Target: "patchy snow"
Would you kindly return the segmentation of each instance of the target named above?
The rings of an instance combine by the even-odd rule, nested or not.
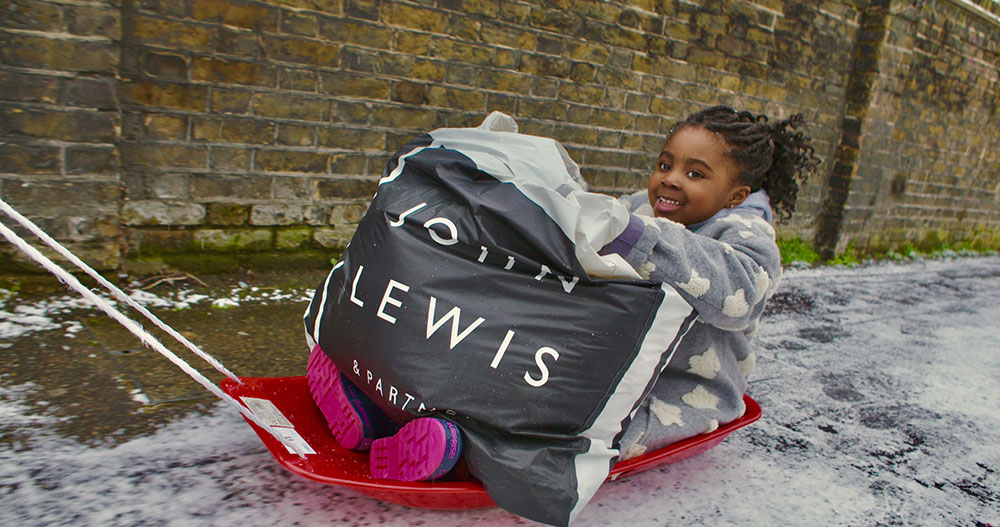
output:
[[[873,266],[856,269],[815,269],[788,271],[756,338],[757,365],[749,392],[763,406],[763,420],[737,432],[719,446],[694,458],[604,485],[573,526],[751,525],[755,526],[874,525],[1000,525],[1000,347],[995,323],[1000,319],[1000,257]],[[297,477],[278,467],[236,411],[220,403],[211,413],[177,420],[151,434],[113,447],[82,445],[48,431],[54,418],[36,415],[23,401],[37,386],[4,378],[0,388],[0,432],[18,434],[18,441],[0,443],[0,525],[239,525],[243,527],[279,525],[500,526],[533,524],[497,509],[450,512],[420,510],[391,505]],[[48,306],[34,311],[9,311],[0,303],[0,321],[21,320],[20,326],[53,324]],[[223,297],[240,303],[253,291],[242,289]]]

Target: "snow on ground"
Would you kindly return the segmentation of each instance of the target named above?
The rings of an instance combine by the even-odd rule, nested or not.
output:
[[[844,269],[788,271],[755,343],[759,359],[749,391],[765,410],[763,420],[737,432],[719,446],[695,458],[604,485],[573,526],[770,525],[1000,525],[1000,350],[996,325],[1000,317],[1000,258],[990,257]],[[220,404],[208,415],[191,415],[146,436],[112,447],[86,447],[47,431],[51,418],[32,414],[22,401],[35,385],[4,382],[0,391],[0,430],[15,430],[19,438],[0,447],[0,525],[170,525],[332,525],[447,526],[532,524],[498,509],[451,512],[427,511],[391,505],[296,477],[278,467],[235,411]],[[36,312],[8,313],[0,306],[0,320],[30,327],[35,316],[39,327],[46,327],[47,306]]]

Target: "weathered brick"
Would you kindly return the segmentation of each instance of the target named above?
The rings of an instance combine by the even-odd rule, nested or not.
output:
[[[272,0],[272,4],[288,7],[316,11],[330,15],[338,16],[343,14],[342,8],[343,0]]]
[[[319,246],[323,248],[335,250],[341,250],[347,247],[353,237],[356,227],[354,224],[347,226],[340,226],[329,228],[319,228],[314,231],[313,236],[313,241]]]
[[[645,36],[640,32],[617,26],[610,26],[605,29],[602,41],[613,46],[618,46],[640,51],[644,51],[647,46],[647,41]]]
[[[207,174],[192,174],[190,178],[191,197],[195,200],[266,200],[271,198],[271,178],[267,176],[259,176]]]
[[[330,165],[330,174],[355,175],[364,175],[367,171],[368,157],[364,155],[354,154],[335,154],[331,156]]]
[[[485,106],[486,95],[480,90],[456,90],[433,85],[428,91],[428,102],[433,105],[452,109],[467,110],[483,110]]]
[[[273,195],[276,200],[285,201],[306,201],[315,199],[315,185],[312,177],[308,176],[275,176],[273,179]]]
[[[211,89],[210,104],[210,109],[212,113],[227,114],[249,114],[252,96],[252,92],[240,89],[230,89],[214,87]]]
[[[255,63],[194,58],[191,65],[191,80],[232,84],[240,84],[270,87],[276,85],[277,69],[272,67],[265,67]]]
[[[470,66],[461,64],[450,63],[446,65],[445,82],[448,84],[462,86],[476,86],[480,75],[481,69],[474,66]]]
[[[471,65],[488,66],[492,59],[492,50],[488,47],[464,41],[442,38],[434,38],[431,45],[433,56],[446,60],[459,62]]]
[[[0,164],[4,172],[22,174],[59,174],[61,151],[59,147],[30,144],[21,144],[6,142],[0,144]]]
[[[527,29],[513,28],[511,26],[491,23],[488,22],[483,24],[481,31],[481,37],[482,41],[494,46],[504,46],[521,50],[535,50],[537,45],[538,33]]]
[[[262,150],[257,153],[255,159],[255,168],[262,171],[272,172],[326,173],[329,156],[325,153],[306,151],[278,150]]]
[[[206,49],[210,49],[213,33],[212,29],[199,25],[187,24],[177,21],[150,18],[139,15],[131,18],[131,29],[128,36],[142,43],[163,45],[170,48],[197,51],[202,51]]]
[[[279,88],[287,90],[314,92],[317,90],[318,82],[317,84],[318,76],[315,71],[302,69],[283,68],[280,72],[279,77]]]
[[[229,227],[240,225],[246,225],[250,217],[250,206],[237,203],[209,203],[205,205],[206,209],[206,221],[209,225],[213,225]]]
[[[204,250],[225,252],[259,251],[273,248],[274,242],[274,233],[269,229],[201,229],[194,232],[193,237],[193,243]]]
[[[121,147],[123,162],[129,166],[145,166],[159,168],[177,167],[182,168],[203,168],[206,164],[207,150],[203,147],[166,144],[126,144]]]
[[[280,124],[278,128],[277,140],[277,144],[293,146],[311,146],[315,144],[315,129],[311,126],[307,126],[288,124]]]
[[[146,198],[162,200],[185,200],[190,198],[189,176],[186,174],[149,174],[144,177],[143,185]]]
[[[253,96],[253,114],[268,117],[317,121],[323,121],[328,118],[329,104],[325,99],[295,95],[272,93],[258,93]]]
[[[251,151],[245,148],[231,148],[216,146],[214,145],[210,147],[209,160],[209,168],[214,170],[233,171],[244,171],[250,168]]]
[[[79,5],[67,7],[65,14],[67,29],[71,34],[104,37],[110,39],[119,39],[121,35],[121,27],[118,11],[107,7]]]
[[[362,124],[369,123],[373,104],[366,102],[338,101],[334,103],[332,121],[335,122],[355,124]]]
[[[520,63],[520,58],[521,52],[517,50],[501,49],[494,50],[494,57],[492,62],[493,68],[504,69],[516,69]]]
[[[279,250],[292,250],[305,249],[310,245],[312,238],[312,229],[305,227],[297,227],[277,230],[275,234],[275,248]]]
[[[447,34],[453,37],[465,40],[478,40],[480,33],[482,24],[479,20],[471,18],[464,14],[460,15],[450,15],[446,24]]]
[[[332,206],[330,212],[328,219],[328,223],[334,225],[357,224],[368,210],[368,202],[355,202],[353,203],[345,203]]]
[[[197,20],[218,22],[227,25],[262,31],[274,31],[277,27],[277,9],[271,7],[248,3],[237,3],[224,0],[199,0],[191,4],[192,16]]]
[[[320,24],[320,35],[338,42],[354,44],[370,48],[387,49],[391,47],[393,33],[391,29],[381,24],[374,24],[342,18],[323,17]]]
[[[139,255],[152,254],[160,255],[165,253],[169,254],[189,251],[193,248],[200,249],[193,244],[193,231],[188,230],[144,228],[142,229],[127,229],[126,234],[127,251],[131,254]]]
[[[530,89],[531,83],[531,79],[529,76],[517,73],[489,69],[485,71],[482,81],[482,87],[486,90],[507,92],[521,94],[525,93]]]
[[[259,204],[252,206],[250,216],[250,224],[256,226],[281,226],[299,224],[306,222],[308,215],[311,214],[315,215],[314,206],[295,203],[269,203],[265,204]]]
[[[205,208],[200,204],[172,201],[145,200],[143,201],[128,201],[122,206],[121,220],[123,224],[131,226],[144,226],[167,225],[181,226],[186,225],[200,225],[205,219]]]
[[[116,138],[117,116],[111,112],[77,111],[58,111],[35,109],[8,108],[3,113],[3,122],[0,122],[0,132],[11,135],[45,139],[86,142],[113,142]]]
[[[208,99],[208,87],[173,83],[161,83],[130,81],[122,82],[121,91],[123,102],[148,107],[163,107],[187,110],[203,111],[207,109]]]
[[[386,135],[384,131],[365,129],[351,129],[330,127],[318,129],[319,145],[326,147],[347,150],[353,150],[357,149],[383,151],[386,147]]]
[[[151,52],[143,55],[142,62],[143,71],[148,75],[167,80],[186,80],[188,77],[188,68],[187,59],[181,55]]]
[[[392,82],[390,99],[394,101],[410,104],[422,104],[427,102],[427,86],[424,84],[412,83],[414,82],[401,81],[401,82]]]
[[[387,5],[383,11],[383,19],[386,24],[436,33],[445,33],[447,19],[440,11],[393,2]]]
[[[424,131],[432,129],[437,127],[438,119],[437,113],[432,110],[383,105],[377,105],[372,110],[372,122],[381,127],[404,129],[414,129]]]
[[[280,11],[280,32],[309,37],[317,37],[320,33],[320,24],[319,17],[312,13],[300,12],[285,10]]]
[[[572,64],[569,75],[569,78],[575,82],[580,83],[589,83],[594,81],[596,77],[597,67],[588,63],[577,62]]]
[[[350,47],[345,46],[341,48],[339,65],[343,69],[360,72],[372,73],[376,73],[378,69],[379,59],[379,54],[362,48]]]
[[[592,127],[588,127],[565,125],[557,125],[554,130],[554,137],[561,142],[568,143],[573,143],[583,145],[592,145],[597,141],[598,131]]]
[[[531,25],[535,27],[552,30],[559,33],[570,34],[576,34],[581,24],[580,18],[574,13],[567,11],[555,9],[545,9],[538,7],[531,7],[530,16]]]
[[[589,86],[577,84],[562,84],[559,90],[559,99],[574,102],[596,105],[600,104],[604,96],[605,92],[604,88],[597,86]]]
[[[539,118],[560,121],[565,120],[568,109],[568,105],[564,103],[544,100],[521,100],[519,104],[519,114],[529,117]]]
[[[522,56],[520,71],[531,75],[561,77],[568,77],[572,64],[571,62],[560,58],[538,55],[526,54]]]
[[[60,96],[61,78],[42,74],[24,74],[7,71],[0,71],[0,100],[5,101],[51,103],[57,103]]]
[[[84,40],[60,40],[25,34],[10,34],[0,33],[0,62],[9,65],[39,69],[54,69],[66,71],[96,71],[109,72],[118,64],[118,52],[111,42]]]
[[[233,143],[267,144],[274,143],[276,124],[270,121],[251,119],[193,118],[192,139],[198,141]]]
[[[610,128],[631,128],[633,119],[628,113],[601,109],[601,108],[594,110],[593,123],[598,126],[604,126]]]
[[[392,84],[385,80],[373,78],[369,76],[346,72],[337,73],[325,73],[321,74],[322,89],[323,93],[334,95],[363,96],[374,99],[389,99]]]
[[[494,18],[498,16],[501,2],[498,0],[445,0],[440,3],[443,8],[458,12],[464,16],[475,15],[479,15],[488,18]]]
[[[339,66],[339,58],[340,46],[312,40],[282,37],[263,37],[263,45],[266,53],[272,60],[286,62],[309,64],[326,68],[335,68]]]
[[[377,188],[377,180],[343,179],[325,179],[317,182],[317,188],[320,199],[337,199],[362,198],[370,198],[374,195]]]
[[[0,26],[4,27],[45,32],[57,32],[63,28],[63,11],[62,6],[52,3],[23,0],[11,0],[3,6],[6,13],[0,19]]]
[[[429,53],[432,36],[422,33],[416,33],[405,31],[396,33],[394,50],[403,53],[421,56],[426,55]]]
[[[91,174],[116,174],[119,168],[117,152],[114,148],[102,147],[97,148],[75,147],[65,149],[65,171],[68,175]]]
[[[226,28],[220,28],[216,31],[215,44],[215,50],[220,54],[240,57],[254,60],[258,60],[264,58],[265,54],[264,46],[259,35],[255,33],[244,31],[231,30]]]

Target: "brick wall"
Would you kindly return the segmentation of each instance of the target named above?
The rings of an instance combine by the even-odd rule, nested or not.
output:
[[[910,243],[929,248],[948,243],[964,242],[982,248],[1000,246],[1000,72],[1000,3],[985,1],[913,0],[872,2],[862,14],[862,32],[854,68],[854,83],[849,85],[841,145],[835,153],[829,192],[817,231],[817,243],[829,255],[843,250],[853,239],[856,246],[882,250]]]
[[[861,245],[900,243],[946,229],[956,238],[996,236],[998,229],[996,130],[998,24],[993,0],[881,1],[794,2],[779,0],[626,1],[342,0],[130,0],[66,4],[23,0],[13,2],[0,27],[0,105],[4,112],[0,194],[105,267],[146,258],[179,262],[193,254],[203,261],[265,266],[272,257],[293,252],[320,263],[348,241],[390,154],[414,135],[440,126],[473,126],[494,109],[514,115],[523,132],[554,137],[565,145],[595,189],[615,194],[641,188],[670,123],[707,104],[725,103],[778,117],[804,112],[824,166],[801,192],[798,213],[779,232],[812,240],[834,251],[856,238]]]
[[[0,196],[52,235],[67,244],[84,259],[102,268],[114,268],[120,262],[119,237],[120,169],[117,150],[120,124],[116,78],[119,60],[120,15],[115,1],[96,1],[71,4],[12,0],[0,7]],[[3,214],[4,224],[12,227],[13,223]],[[3,249],[8,253],[14,249],[4,242]]]

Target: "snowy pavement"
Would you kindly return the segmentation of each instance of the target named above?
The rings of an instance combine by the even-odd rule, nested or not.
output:
[[[857,268],[787,271],[755,342],[758,360],[749,393],[763,406],[763,420],[732,434],[723,444],[697,457],[604,485],[573,526],[752,525],[855,525],[1000,526],[1000,257],[980,257]],[[237,412],[221,403],[202,413],[195,410],[127,440],[97,444],[77,441],[57,432],[62,413],[37,401],[40,394],[53,393],[42,381],[0,367],[0,525],[36,526],[237,525],[244,527],[280,525],[408,526],[533,525],[497,508],[457,512],[427,511],[386,504],[347,491],[298,478],[276,465]],[[48,316],[43,306],[28,312],[0,311],[0,354],[32,335],[32,323],[46,339],[73,338],[81,328]]]

